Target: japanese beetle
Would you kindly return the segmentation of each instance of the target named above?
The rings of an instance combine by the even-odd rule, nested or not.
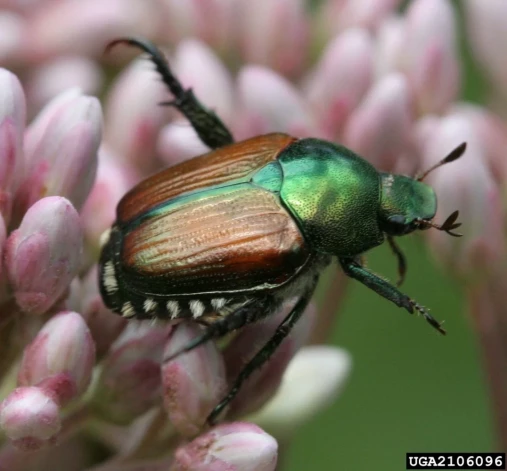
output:
[[[126,43],[147,52],[174,97],[172,104],[187,117],[201,139],[212,151],[151,176],[126,193],[117,208],[117,219],[104,241],[100,261],[99,280],[102,297],[109,308],[127,318],[161,318],[173,321],[190,318],[205,326],[203,334],[170,358],[274,313],[287,297],[298,296],[298,301],[267,343],[241,372],[230,392],[208,417],[211,423],[235,395],[245,379],[268,359],[297,321],[310,301],[322,269],[336,256],[345,273],[409,312],[419,311],[438,332],[445,333],[440,324],[424,308],[385,280],[367,270],[361,263],[361,254],[387,240],[397,257],[401,284],[407,264],[393,237],[433,227],[455,236],[457,210],[441,226],[433,222],[437,205],[435,191],[422,181],[429,171],[462,155],[467,145],[461,144],[444,159],[419,178],[379,172],[369,163],[345,147],[314,138],[299,139],[278,132],[234,143],[230,132],[216,115],[201,104],[190,90],[185,90],[171,71],[162,53],[150,42],[126,37],[110,44]]]

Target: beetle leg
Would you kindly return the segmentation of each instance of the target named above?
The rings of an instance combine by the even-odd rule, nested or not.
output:
[[[439,322],[430,315],[425,308],[417,303],[406,295],[400,292],[397,288],[378,276],[374,274],[359,264],[355,258],[341,258],[339,261],[345,273],[349,276],[357,280],[380,295],[398,306],[406,309],[409,313],[413,313],[414,309],[424,316],[427,322],[440,332],[445,335],[445,331]]]
[[[233,136],[229,130],[215,113],[203,105],[195,96],[192,89],[185,89],[177,78],[172,72],[168,63],[164,55],[157,46],[147,40],[129,37],[117,39],[113,41],[107,46],[106,51],[118,44],[122,43],[139,48],[148,54],[150,59],[154,64],[163,81],[174,96],[174,100],[167,102],[163,102],[164,105],[171,105],[177,108],[190,122],[202,142],[212,149],[216,149],[234,142]]]
[[[261,349],[246,365],[239,374],[228,394],[213,410],[207,419],[208,425],[213,425],[218,417],[226,406],[235,398],[243,383],[254,371],[263,366],[290,332],[305,310],[309,303],[315,289],[317,277],[312,284],[300,298],[291,311],[277,328],[273,335],[270,339]]]
[[[403,282],[405,278],[407,267],[406,259],[401,249],[396,242],[392,236],[388,235],[387,238],[390,247],[397,259],[398,265],[398,270],[399,278],[396,284],[399,288]]]

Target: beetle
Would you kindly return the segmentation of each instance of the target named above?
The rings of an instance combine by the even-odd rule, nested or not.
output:
[[[420,230],[435,228],[456,237],[458,211],[453,212],[441,226],[433,221],[437,205],[435,191],[422,181],[430,171],[461,156],[466,148],[465,142],[422,175],[415,178],[377,171],[371,164],[345,147],[315,138],[300,139],[281,133],[272,133],[237,142],[218,116],[201,104],[190,89],[184,89],[172,72],[162,52],[150,42],[134,38],[121,38],[109,44],[108,49],[120,43],[136,47],[147,53],[174,97],[173,101],[164,103],[175,107],[186,116],[202,141],[211,148],[210,152],[164,170],[144,180],[127,193],[118,204],[115,223],[104,238],[100,259],[99,280],[101,295],[109,308],[127,318],[162,318],[175,322],[190,318],[204,326],[203,334],[169,357],[167,361],[204,343],[271,315],[290,297],[297,296],[297,302],[270,339],[242,370],[228,394],[209,415],[208,422],[213,423],[251,373],[266,362],[301,316],[310,301],[322,269],[335,257],[346,274],[410,313],[417,311],[441,334],[444,330],[425,308],[403,293],[395,286],[364,267],[361,260],[363,253],[387,240],[397,258],[401,285],[406,269],[405,259],[394,238]]]

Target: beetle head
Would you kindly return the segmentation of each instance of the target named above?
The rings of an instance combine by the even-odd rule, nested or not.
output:
[[[433,222],[437,207],[437,200],[434,190],[422,181],[430,172],[443,165],[453,161],[462,156],[466,148],[466,143],[462,143],[451,152],[442,160],[415,179],[410,177],[385,173],[381,173],[381,197],[380,220],[381,229],[390,236],[399,236],[410,233],[416,230],[422,230],[433,228],[444,231],[450,235],[457,237],[462,235],[452,231],[462,224],[456,222],[459,215],[458,211],[453,212],[442,225]]]

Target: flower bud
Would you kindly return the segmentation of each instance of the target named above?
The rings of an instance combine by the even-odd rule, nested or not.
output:
[[[0,30],[2,34],[0,38],[0,63],[5,64],[12,60],[16,60],[19,48],[23,41],[23,38],[26,32],[26,19],[19,15],[4,8],[0,12]]]
[[[127,424],[159,402],[161,398],[161,385],[160,368],[164,346],[172,326],[155,326],[131,321],[110,349],[104,361],[97,385],[95,405],[101,415],[118,424]]]
[[[163,0],[160,5],[166,15],[162,18],[163,26],[159,33],[163,41],[170,44],[178,43],[182,38],[197,37],[209,44],[215,49],[221,51],[225,49],[230,49],[235,25],[235,16],[237,12],[237,0],[213,0],[205,2],[198,0],[188,0],[183,2],[179,0]]]
[[[427,235],[439,261],[462,277],[476,277],[483,271],[490,272],[503,263],[506,252],[503,230],[505,218],[502,210],[500,190],[489,170],[485,147],[479,138],[478,131],[466,115],[456,112],[441,119],[430,141],[425,143],[421,150],[424,157],[424,165],[430,167],[463,142],[467,143],[466,153],[459,161],[444,166],[431,173],[428,178],[438,197],[439,204],[436,222],[442,222],[457,209],[460,213],[459,220],[465,229],[462,238],[453,238],[444,232],[433,229],[427,230]]]
[[[238,16],[239,20],[238,30],[241,52],[246,62],[261,64],[277,71],[284,75],[295,75],[301,68],[305,60],[308,47],[309,31],[308,17],[305,12],[305,5],[303,0],[278,0],[275,5],[271,0],[258,0],[254,2],[247,0],[239,0],[238,4],[239,12]]]
[[[353,112],[345,129],[345,144],[383,170],[392,170],[399,156],[406,150],[410,140],[412,123],[411,106],[411,96],[407,82],[401,74],[392,74],[382,79],[374,85],[358,108]]]
[[[100,88],[104,79],[102,71],[97,62],[82,56],[66,56],[59,57],[48,63],[40,66],[32,72],[28,83],[26,87],[28,100],[32,109],[38,110],[59,94],[73,87],[79,87],[86,95],[96,95],[100,92]]]
[[[466,14],[467,38],[470,42],[476,57],[481,67],[481,71],[485,72],[492,80],[495,85],[502,93],[505,98],[507,98],[507,66],[506,61],[501,59],[504,54],[504,50],[502,46],[507,42],[507,32],[504,22],[507,17],[507,2],[500,0],[468,0],[463,2]]]
[[[24,94],[20,83],[16,76],[5,69],[0,69],[0,211],[8,223],[10,216],[13,194],[16,190],[23,170],[23,161],[22,148],[26,114],[26,107]]]
[[[134,60],[120,75],[114,82],[108,95],[105,107],[106,127],[105,143],[112,151],[127,162],[144,172],[151,171],[155,168],[155,150],[156,138],[161,128],[166,124],[173,113],[173,108],[166,106],[159,106],[159,103],[169,101],[171,97],[162,81],[157,80],[156,70],[147,65],[145,60]]]
[[[238,137],[243,138],[273,132],[286,132],[300,137],[317,135],[317,131],[313,118],[307,105],[297,89],[284,78],[269,69],[259,66],[246,66],[240,72],[238,79],[238,97],[243,109]]]
[[[0,426],[14,446],[25,451],[34,451],[54,442],[61,427],[61,423],[59,415],[59,406],[47,392],[37,387],[21,387],[14,390],[0,405]]]
[[[25,141],[25,154],[28,171],[16,195],[16,210],[18,217],[32,204],[44,196],[58,195],[67,197],[79,211],[86,199],[95,179],[97,163],[97,151],[101,140],[102,126],[101,106],[97,98],[85,96],[74,90],[70,90],[54,98],[27,130]]]
[[[105,44],[114,38],[130,35],[144,37],[152,37],[159,26],[158,5],[154,2],[139,2],[135,0],[89,0],[85,2],[44,2],[44,7],[37,10],[37,14],[33,16],[25,42],[27,46],[24,51],[27,60],[41,62],[49,57],[70,54],[99,57],[103,54]]]
[[[317,13],[317,24],[315,28],[324,39],[337,33],[355,27],[365,28],[371,30],[375,29],[382,21],[385,17],[394,11],[402,0],[328,0],[322,3],[320,9]]]
[[[460,84],[459,64],[456,43],[456,23],[454,10],[449,0],[416,0],[411,2],[407,11],[403,55],[403,69],[408,75],[409,82],[414,91],[419,110],[423,113],[440,113],[446,109],[456,97]]]
[[[264,407],[249,418],[271,432],[274,436],[288,438],[301,427],[301,425],[330,404],[340,392],[351,369],[351,359],[348,353],[344,350],[328,346],[309,346],[298,352],[286,370],[281,386],[274,397]]]
[[[207,417],[226,393],[225,369],[222,356],[214,342],[210,341],[201,346],[180,355],[171,361],[162,363],[162,379],[164,391],[164,405],[171,421],[180,434],[187,436],[194,436],[202,429]],[[166,345],[164,357],[169,356],[203,333],[195,323],[182,323],[176,329]]]
[[[47,390],[52,390],[56,400],[63,405],[76,396],[81,395],[88,388],[95,359],[95,347],[89,330],[84,320],[78,313],[67,311],[52,317],[43,327],[32,342],[25,349],[18,376],[18,384],[22,386],[44,385]],[[50,379],[56,375],[61,375],[57,378]]]
[[[278,447],[276,440],[254,424],[238,422],[218,426],[187,444],[178,448],[175,454],[175,459],[170,471],[182,471],[186,470],[199,471],[228,471],[232,470],[251,471],[274,471],[276,467]]]
[[[112,312],[106,308],[99,292],[97,280],[97,266],[95,265],[89,272],[84,279],[81,287],[80,310],[89,328],[96,347],[97,357],[100,358],[107,352],[113,343],[119,336],[127,324],[127,319]]]
[[[83,225],[86,243],[86,260],[87,264],[95,263],[99,256],[100,250],[100,238],[103,233],[110,228],[116,218],[116,207],[121,198],[134,184],[139,177],[133,169],[121,163],[119,158],[113,155],[103,147],[99,151],[99,162],[97,176],[89,196],[80,212],[81,220]]]
[[[37,202],[26,213],[19,228],[10,234],[5,247],[5,264],[11,286],[18,305],[27,312],[37,314],[47,312],[65,292],[74,276],[78,273],[81,263],[83,236],[78,214],[69,201],[61,197],[47,197]]]
[[[372,80],[373,46],[371,38],[365,30],[357,29],[351,29],[339,35],[327,45],[320,60],[311,76],[307,89],[308,99],[315,109],[320,121],[320,126],[327,130],[330,138],[337,136],[351,113],[365,94]]]

